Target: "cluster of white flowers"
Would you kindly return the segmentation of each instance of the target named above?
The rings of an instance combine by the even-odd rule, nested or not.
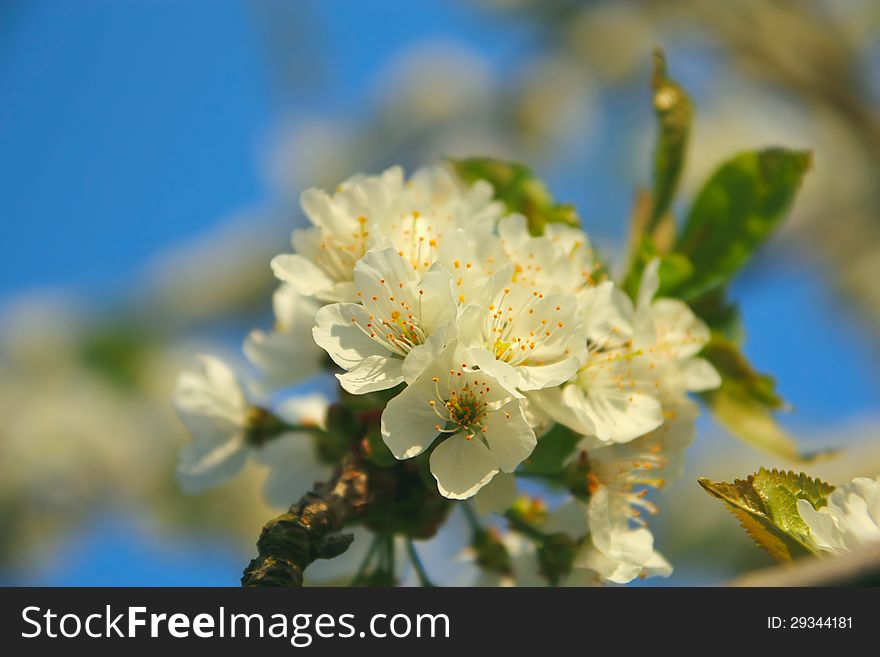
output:
[[[692,436],[696,408],[686,393],[714,388],[721,382],[713,367],[696,355],[709,338],[708,330],[682,301],[654,298],[659,285],[656,261],[646,268],[636,303],[602,275],[584,231],[560,224],[548,225],[543,236],[530,235],[525,217],[506,213],[485,181],[467,186],[445,168],[424,168],[407,180],[397,166],[378,176],[356,176],[342,183],[332,195],[313,188],[302,194],[301,204],[312,225],[292,234],[294,253],[276,256],[271,265],[282,284],[275,296],[276,329],[269,333],[254,330],[245,343],[245,355],[263,372],[263,394],[318,372],[325,352],[341,370],[337,379],[347,392],[355,395],[401,387],[382,412],[380,433],[396,459],[410,459],[430,449],[430,468],[441,494],[451,499],[469,499],[501,473],[512,473],[532,452],[541,436],[555,421],[584,436],[575,457],[590,460],[590,501],[581,505],[590,536],[575,564],[617,583],[671,569],[653,547],[651,532],[638,521],[639,510],[653,510],[643,491],[674,476]],[[251,446],[246,438],[253,409],[228,367],[208,358],[203,374],[183,377],[176,401],[178,410],[197,439],[185,449],[181,473],[214,483],[239,468]],[[312,481],[300,481],[300,492]]]

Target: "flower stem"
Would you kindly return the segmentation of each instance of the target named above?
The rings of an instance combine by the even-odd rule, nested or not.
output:
[[[406,545],[410,560],[415,570],[422,587],[435,587],[435,586],[430,579],[411,539],[407,539]]]
[[[512,528],[527,536],[536,542],[542,543],[546,540],[546,535],[535,527],[521,518],[518,514],[508,511],[504,515],[510,524]]]
[[[330,436],[329,432],[316,425],[308,424],[310,425],[294,424],[284,422],[284,428],[285,432],[295,432],[312,434],[318,436]]]
[[[349,586],[356,586],[360,584],[363,579],[364,575],[372,560],[380,543],[381,534],[375,534],[371,542],[370,546]]]
[[[478,516],[472,507],[467,501],[462,501],[460,505],[470,526],[472,531],[476,534],[478,534],[485,531],[479,520]]]

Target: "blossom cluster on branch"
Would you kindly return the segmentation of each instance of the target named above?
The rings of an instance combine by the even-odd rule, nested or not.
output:
[[[516,483],[507,481],[556,422],[581,437],[569,460],[587,459],[581,497],[573,497],[588,533],[573,563],[611,581],[626,582],[641,574],[670,572],[639,515],[655,508],[645,497],[648,487],[660,487],[677,473],[683,452],[692,440],[697,409],[686,393],[713,389],[721,383],[717,371],[697,354],[709,340],[709,330],[681,300],[657,298],[659,260],[645,267],[635,303],[607,277],[583,230],[563,224],[549,224],[542,235],[531,234],[525,216],[506,212],[485,180],[468,185],[446,167],[424,168],[407,180],[398,166],[375,176],[354,176],[330,194],[313,188],[302,195],[302,207],[313,225],[293,233],[294,253],[277,256],[271,266],[283,283],[275,295],[276,328],[271,332],[254,331],[245,342],[245,353],[263,375],[258,387],[262,396],[306,379],[321,369],[323,350],[335,364],[340,385],[350,396],[389,390],[394,393],[379,411],[381,439],[396,459],[410,459],[429,452],[429,467],[441,496],[457,500],[470,499],[498,478],[485,492],[491,508],[502,512],[515,502]],[[215,484],[237,472],[250,453],[270,466],[269,497],[289,504],[310,485],[320,460],[311,456],[310,432],[319,441],[326,425],[320,398],[293,396],[270,411],[252,400],[228,364],[204,355],[202,372],[182,375],[176,397],[178,411],[196,439],[183,451],[180,479],[191,488]]]
[[[645,518],[657,510],[652,493],[680,474],[685,450],[693,440],[699,397],[726,428],[749,443],[790,458],[801,458],[794,441],[775,424],[772,413],[784,405],[768,376],[755,372],[742,353],[738,310],[727,301],[727,284],[782,221],[811,162],[811,153],[776,148],[742,152],[723,164],[699,192],[680,228],[672,204],[685,159],[692,109],[687,93],[667,75],[662,53],[657,53],[652,83],[658,127],[653,188],[634,209],[628,266],[616,282],[594,248],[573,207],[555,202],[544,185],[523,165],[485,158],[455,160],[418,170],[408,178],[400,167],[347,179],[331,192],[309,188],[300,201],[310,226],[292,232],[292,252],[276,256],[270,264],[281,285],[274,295],[275,325],[271,331],[253,330],[243,345],[254,376],[249,378],[215,357],[202,356],[202,370],[181,375],[175,398],[178,414],[194,436],[182,453],[178,477],[185,488],[195,491],[231,478],[252,455],[268,467],[267,496],[280,506],[290,505],[306,491],[314,491],[266,526],[256,559],[242,581],[302,582],[302,570],[323,553],[300,549],[304,544],[347,546],[350,541],[335,534],[355,524],[374,535],[352,583],[392,584],[398,581],[397,546],[402,540],[421,583],[431,582],[411,540],[433,537],[456,506],[469,518],[470,554],[489,582],[626,583],[638,577],[670,574],[671,566],[656,549]],[[358,513],[325,513],[317,536],[302,516],[329,489],[312,485],[344,464],[359,480]],[[301,392],[328,369],[339,381],[335,400]],[[534,496],[537,487],[551,493],[549,506]]]

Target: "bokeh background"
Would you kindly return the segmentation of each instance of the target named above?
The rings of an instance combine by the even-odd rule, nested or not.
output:
[[[833,482],[880,472],[880,86],[880,5],[872,0],[702,2],[534,0],[304,1],[163,0],[9,1],[0,9],[0,584],[235,585],[263,522],[276,512],[261,500],[262,473],[257,465],[218,492],[187,498],[172,479],[178,447],[185,440],[169,404],[175,375],[201,349],[234,355],[249,327],[270,325],[271,255],[286,250],[289,231],[304,222],[296,202],[301,189],[399,163],[411,168],[446,155],[491,154],[531,163],[559,199],[576,203],[595,242],[612,258],[623,250],[635,189],[648,184],[653,125],[648,84],[653,47],[664,46],[673,75],[690,91],[698,106],[685,179],[685,200],[721,159],[746,148],[778,144],[815,149],[815,162],[790,221],[733,287],[749,332],[745,351],[757,367],[774,375],[791,408],[781,419],[806,449],[842,448],[839,457],[808,468]],[[664,511],[653,522],[658,547],[677,567],[672,578],[648,584],[712,584],[770,563],[724,510],[699,489],[695,477],[730,478],[766,465],[793,467],[745,447],[704,417],[683,478],[658,499]]]

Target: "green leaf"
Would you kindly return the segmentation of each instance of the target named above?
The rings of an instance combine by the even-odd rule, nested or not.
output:
[[[747,482],[737,480],[732,484],[721,482],[713,482],[705,478],[701,478],[697,481],[708,493],[724,502],[725,506],[737,519],[750,537],[777,562],[791,561],[795,556],[802,556],[809,551],[775,527],[766,515],[763,503]]]
[[[776,411],[784,406],[784,401],[775,391],[775,384],[772,378],[755,371],[740,350],[739,346],[732,341],[718,335],[713,335],[704,348],[701,355],[708,360],[729,383],[730,387],[735,387],[740,394],[751,399],[765,408]]]
[[[741,523],[751,537],[777,561],[788,561],[809,554],[819,554],[809,535],[809,530],[797,511],[797,500],[802,499],[809,501],[817,509],[827,504],[827,498],[834,487],[820,480],[811,478],[802,473],[787,472],[763,469],[744,480],[736,480],[732,483],[714,482],[702,477],[698,482],[709,494],[723,501],[728,509]]]
[[[670,210],[685,163],[687,146],[693,112],[693,106],[687,94],[681,86],[668,76],[665,59],[661,49],[654,53],[654,68],[652,76],[653,105],[657,122],[657,134],[652,172],[653,182],[651,193],[642,192],[634,209],[631,221],[630,247],[631,259],[623,287],[632,298],[636,297],[644,267],[653,257],[666,255],[674,242],[677,223]],[[691,275],[693,268],[683,255],[668,263],[664,262],[665,272],[661,271],[661,281],[665,280],[663,274],[667,274],[678,284]]]
[[[551,475],[560,473],[566,461],[575,450],[576,446],[582,438],[563,425],[557,424],[547,433],[538,440],[537,445],[530,456],[520,467],[520,471],[531,474],[540,475]]]
[[[694,268],[688,257],[681,254],[673,253],[661,258],[659,271],[660,287],[658,291],[658,296],[671,296],[667,293],[667,289],[673,289],[687,281],[693,274]],[[654,240],[650,236],[645,236],[642,241],[632,259],[629,270],[623,284],[624,290],[633,300],[637,298],[643,272],[648,262],[661,255],[655,246]]]
[[[657,50],[654,55],[654,68],[652,78],[653,103],[658,126],[657,140],[653,166],[653,203],[648,227],[649,233],[668,211],[674,198],[684,165],[693,112],[693,106],[689,97],[682,87],[668,76],[665,59],[662,51]]]
[[[797,538],[800,542],[811,544],[809,529],[797,511],[797,500],[802,499],[809,501],[814,508],[820,508],[827,503],[827,498],[834,487],[820,480],[811,478],[803,473],[771,471],[762,469],[754,476],[752,484],[762,499],[767,500],[767,506],[774,524],[788,534]]]
[[[758,247],[770,237],[786,215],[812,161],[812,152],[770,148],[764,150],[741,153],[723,164],[702,188],[694,202],[674,251],[688,257],[694,268],[692,276],[668,289],[666,293],[688,300],[727,283],[746,263]]]
[[[130,390],[137,386],[153,346],[152,339],[135,326],[122,323],[98,330],[86,336],[79,348],[82,361],[85,367],[104,377],[110,382],[123,388]]]
[[[471,183],[484,179],[493,186],[496,197],[504,203],[508,211],[520,213],[526,217],[530,232],[534,235],[542,235],[546,225],[552,223],[561,223],[575,227],[580,227],[580,221],[576,211],[572,205],[556,203],[544,184],[525,165],[492,158],[470,158],[459,160],[450,160],[451,164],[458,175],[466,182]]]
[[[737,344],[742,342],[744,334],[738,306],[727,300],[727,292],[725,288],[717,288],[693,300],[689,304],[691,309],[712,331]]]
[[[777,394],[772,377],[756,372],[734,342],[715,333],[701,353],[715,368],[721,376],[722,382],[719,388],[700,394],[702,398],[718,421],[736,437],[757,448],[795,462],[811,462],[830,453],[826,452],[801,453],[796,442],[777,422],[772,413],[784,407],[784,400]]]

